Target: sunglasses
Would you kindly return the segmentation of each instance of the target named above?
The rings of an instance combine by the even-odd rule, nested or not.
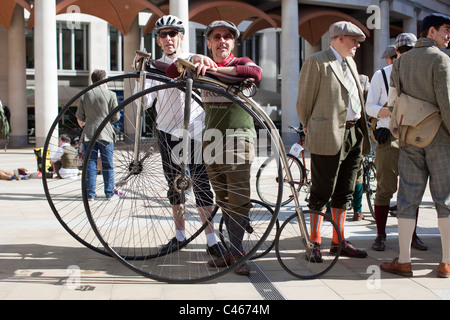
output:
[[[172,31],[162,31],[157,35],[161,38],[163,38],[163,39],[167,37],[168,34],[171,38],[172,38],[178,35],[179,32],[175,30],[170,30]]]
[[[225,34],[223,35],[219,33],[217,33],[213,35],[212,38],[217,41],[220,41],[222,38],[227,41],[228,40],[234,39],[234,36],[230,33]]]

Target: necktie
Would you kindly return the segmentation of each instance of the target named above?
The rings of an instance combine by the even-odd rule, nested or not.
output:
[[[358,115],[360,114],[361,110],[361,103],[360,101],[358,89],[356,85],[355,80],[352,75],[347,65],[346,59],[342,59],[342,67],[344,75],[348,83],[348,86],[350,89],[349,93],[351,101],[351,106],[353,111]]]

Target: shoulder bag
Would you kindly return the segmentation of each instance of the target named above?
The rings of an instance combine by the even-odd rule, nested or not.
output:
[[[400,60],[397,63],[397,79],[398,87],[397,96],[395,100],[391,118],[389,125],[391,131],[394,137],[399,139],[400,145],[403,140],[406,148],[407,144],[408,144],[423,148],[427,146],[431,143],[440,127],[442,120],[440,113],[440,109],[435,105],[406,94],[402,90],[399,75],[399,70]]]

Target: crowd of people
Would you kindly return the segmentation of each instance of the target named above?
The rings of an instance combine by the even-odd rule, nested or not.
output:
[[[375,73],[371,80],[366,105],[363,101],[363,92],[355,63],[353,59],[365,36],[361,29],[349,22],[337,22],[330,26],[331,45],[328,49],[312,55],[305,62],[300,72],[297,112],[306,134],[305,148],[311,153],[311,173],[312,185],[309,205],[311,209],[324,211],[326,204],[330,202],[331,214],[344,239],[344,225],[348,204],[352,197],[358,170],[363,156],[368,154],[370,147],[366,118],[373,117],[373,135],[376,141],[375,158],[377,185],[375,200],[375,217],[378,233],[371,248],[378,251],[386,250],[386,223],[391,198],[397,190],[397,181],[399,177],[397,201],[400,257],[380,265],[383,271],[412,277],[411,246],[421,250],[428,249],[415,232],[419,208],[428,180],[438,216],[438,226],[441,234],[442,258],[438,268],[438,277],[450,277],[450,187],[445,181],[449,182],[450,120],[450,57],[439,49],[448,47],[450,39],[450,17],[442,14],[432,14],[425,17],[421,25],[419,39],[414,34],[402,33],[396,39],[394,47],[388,47],[383,55],[389,65]],[[407,143],[398,137],[401,128],[404,135],[414,124],[402,123],[404,114],[400,114],[400,121],[395,112],[405,96],[420,100],[406,107],[407,113],[416,114],[426,102],[436,107],[442,119],[431,128],[418,133],[415,141]],[[320,221],[311,226],[311,241],[316,244],[309,256],[310,261],[321,261],[321,239],[317,229]],[[365,259],[368,252],[355,248],[349,241],[343,239],[341,255]],[[433,134],[428,145],[417,144],[424,138]],[[416,119],[417,123],[427,120],[423,117]],[[393,120],[400,122],[397,127],[392,126]]]
[[[450,133],[450,58],[439,49],[448,47],[450,39],[450,17],[442,14],[431,14],[423,19],[418,40],[414,34],[402,33],[396,38],[394,46],[388,47],[383,56],[389,66],[376,71],[368,85],[367,98],[353,57],[366,37],[360,28],[348,21],[339,21],[330,26],[330,47],[306,59],[300,71],[296,109],[306,137],[305,147],[311,156],[311,179],[312,183],[308,208],[325,212],[328,202],[332,219],[336,222],[340,236],[333,235],[331,251],[341,245],[341,255],[357,258],[368,257],[367,251],[357,248],[345,238],[344,228],[348,207],[353,198],[363,157],[371,151],[371,146],[368,120],[372,120],[373,137],[376,141],[375,158],[377,185],[375,200],[375,217],[377,234],[372,245],[372,250],[383,251],[386,246],[386,222],[392,197],[397,192],[399,247],[399,258],[381,264],[381,269],[388,272],[412,277],[411,246],[424,251],[427,247],[415,233],[421,200],[428,181],[438,216],[438,226],[441,234],[442,258],[438,268],[438,277],[450,277]],[[239,106],[229,105],[237,111],[231,113],[216,107],[215,97],[203,96],[203,109],[198,105],[191,110],[191,118],[221,131],[225,137],[229,115],[236,117],[233,129],[243,129],[244,138],[226,137],[234,141],[234,156],[241,157],[243,161],[230,165],[226,163],[202,163],[189,166],[190,173],[202,183],[194,183],[197,208],[203,222],[212,211],[213,190],[217,203],[223,211],[231,245],[228,252],[215,237],[213,225],[205,229],[208,252],[218,258],[207,261],[210,266],[221,267],[233,264],[245,254],[242,244],[245,227],[249,223],[250,197],[250,173],[256,135],[252,119],[247,113],[239,113]],[[196,67],[199,74],[211,71],[244,78],[253,78],[258,83],[262,76],[262,69],[247,57],[236,57],[232,54],[240,31],[233,23],[226,21],[215,21],[208,26],[205,33],[210,56],[182,52],[185,28],[182,21],[174,16],[165,16],[157,20],[155,30],[157,42],[164,54],[159,60],[170,64],[166,74],[173,78],[180,76],[175,64],[178,58],[190,60]],[[419,147],[395,138],[390,122],[401,95],[408,95],[434,105],[439,109],[442,120],[435,136],[429,145]],[[156,118],[157,134],[163,162],[164,172],[169,188],[168,198],[172,207],[175,228],[174,237],[161,250],[166,251],[178,249],[185,239],[184,218],[177,213],[182,201],[173,187],[174,178],[182,168],[171,162],[171,150],[182,138],[161,118]],[[83,132],[84,147],[87,147],[96,127],[117,104],[116,95],[102,85],[88,92],[82,99],[76,115]],[[89,201],[95,199],[98,150],[101,158],[106,198],[114,197],[114,183],[112,157],[114,142],[110,140],[111,135],[106,132],[94,148],[90,160],[87,180]],[[76,152],[70,144],[70,138],[62,134],[59,138],[60,149],[51,161],[60,178],[72,178],[78,170],[74,161]],[[318,230],[321,221],[313,221],[311,225],[311,240],[315,245],[305,258],[314,263],[321,263],[321,236]],[[178,100],[173,103],[171,115],[183,117],[183,93],[178,90]],[[250,272],[249,266],[244,263],[235,268],[236,273],[247,276]],[[92,75],[93,83],[105,78],[105,71],[97,70]],[[0,173],[10,180],[19,178],[15,171]],[[151,104],[156,97],[149,96],[146,103]],[[205,148],[206,137],[199,137]],[[353,220],[360,220],[360,216],[356,213]],[[155,109],[163,108],[157,101]],[[192,145],[198,137],[191,136]],[[155,85],[149,81],[146,86]]]

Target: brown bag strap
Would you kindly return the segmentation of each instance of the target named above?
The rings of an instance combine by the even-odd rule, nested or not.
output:
[[[397,60],[396,69],[398,86],[397,93],[397,97],[403,92],[402,89],[401,83],[400,79],[399,70],[400,61],[402,56],[400,56]]]

